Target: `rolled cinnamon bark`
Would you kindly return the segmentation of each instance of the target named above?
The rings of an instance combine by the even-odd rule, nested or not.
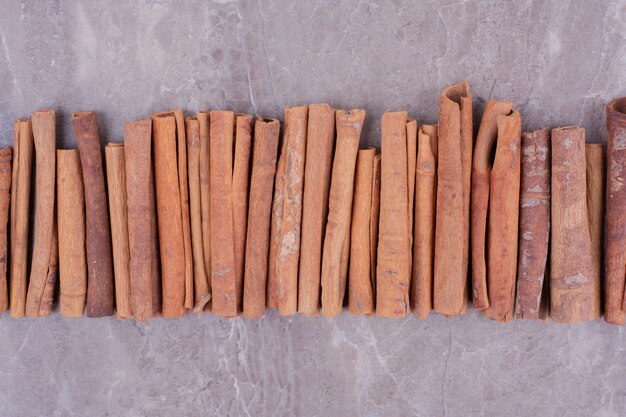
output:
[[[116,315],[118,319],[128,319],[132,317],[130,267],[129,263],[130,257],[128,229],[126,173],[124,154],[124,144],[110,143],[105,146],[105,156],[111,226],[116,308]]]
[[[574,323],[597,318],[600,314],[600,293],[599,278],[594,270],[592,249],[586,201],[585,147],[585,134],[584,129],[574,126],[552,129],[552,184],[551,273],[550,290],[551,302],[550,317],[557,322]]]
[[[7,274],[9,257],[8,256],[8,226],[10,199],[12,150],[12,148],[1,148],[0,151],[0,314],[9,307],[9,299],[7,283]]]
[[[187,117],[185,121],[186,135],[188,151],[188,169],[190,213],[191,231],[192,249],[194,268],[193,267],[194,277],[195,305],[194,309],[196,313],[201,312],[209,301],[211,297],[205,265],[203,241],[202,214],[200,171],[200,153],[201,149],[200,130],[200,123],[198,119]]]
[[[550,131],[548,128],[522,134],[521,178],[520,203],[518,277],[516,301],[516,319],[547,319],[549,307],[549,291],[547,275],[547,263],[549,250],[550,220],[551,155],[550,148]]]
[[[71,317],[83,317],[87,291],[87,269],[85,247],[85,203],[82,176],[78,150],[57,150],[57,219],[59,247],[60,287],[60,308],[62,316]]]
[[[32,113],[32,126],[34,139],[36,162],[36,179],[35,192],[37,197],[35,201],[35,223],[33,233],[34,245],[26,304],[26,315],[30,317],[42,316],[51,310],[51,305],[44,305],[44,295],[47,285],[55,285],[48,281],[52,251],[54,228],[55,190],[56,168],[56,149],[55,112],[51,110],[43,110]]]
[[[299,265],[298,292],[298,312],[305,316],[313,316],[319,314],[322,254],[328,207],[328,196],[330,188],[331,171],[335,137],[335,113],[328,104],[311,104],[309,108],[304,187],[302,207],[302,214],[301,251]]]
[[[59,274],[59,263],[58,240],[58,233],[56,217],[53,217],[53,231],[51,245],[48,271],[46,277],[46,283],[44,287],[44,291],[42,297],[41,308],[39,314],[41,316],[48,316],[52,313],[53,302],[56,284],[58,282]]]
[[[354,180],[358,148],[366,110],[354,109],[352,110],[337,110],[336,115],[337,136],[336,147],[332,168],[332,178],[329,192],[328,217],[323,245],[321,278],[322,296],[322,314],[327,317],[339,315],[342,310],[346,286],[349,257],[350,228],[353,196]]]
[[[87,317],[98,317],[114,315],[114,301],[110,227],[100,142],[95,113],[91,112],[73,113],[72,123],[78,146],[85,190],[86,226],[86,244],[88,279],[86,313]]]
[[[384,317],[401,317],[405,315],[409,308],[410,262],[411,256],[410,251],[409,234],[413,232],[409,228],[408,186],[407,127],[407,112],[402,112],[383,113],[382,126],[381,153],[382,157],[381,168],[380,229],[379,232],[377,276],[376,307],[376,315]]]
[[[29,241],[29,216],[32,160],[34,147],[31,121],[27,119],[18,119],[14,127],[14,143],[13,147],[14,157],[12,170],[11,189],[12,196],[10,214],[10,316],[16,318],[23,317],[25,313],[27,288],[27,261]]]
[[[153,130],[156,203],[162,279],[162,317],[179,317],[187,314],[186,295],[188,290],[186,268],[185,245],[180,185],[177,152],[177,121],[173,113],[152,115],[152,124]]]
[[[410,278],[412,273],[413,253],[413,230],[414,218],[416,169],[417,153],[417,128],[418,128],[416,120],[409,120],[406,125],[407,137],[407,164],[408,208],[408,221],[409,257],[409,276]]]
[[[471,172],[473,136],[472,121],[472,98],[469,82],[464,81],[458,84],[448,87],[440,94],[438,145],[437,200],[434,275],[434,311],[449,316],[467,312],[467,285],[470,207]]]
[[[622,97],[609,103],[606,108],[606,121],[608,138],[607,145],[607,189],[606,212],[605,292],[605,320],[610,323],[617,324],[623,324],[626,313],[625,279],[626,275],[626,217],[626,187],[624,187],[624,177],[626,177],[626,97]]]
[[[202,238],[204,265],[207,279],[207,287],[206,291],[211,295],[211,282],[210,278],[211,264],[211,239],[210,216],[210,161],[209,130],[210,125],[208,112],[201,111],[197,113],[196,117],[199,124],[200,152],[199,160],[201,217],[202,221]],[[210,309],[210,300],[205,306],[205,310]]]
[[[272,205],[272,191],[276,166],[278,144],[280,129],[279,120],[256,117],[254,129],[254,144],[251,174],[246,245],[245,270],[244,280],[243,313],[244,317],[258,318],[264,315],[265,310],[270,230],[270,220]]]
[[[280,233],[283,221],[284,199],[284,191],[286,160],[286,148],[287,142],[283,139],[280,153],[276,168],[271,216],[270,241],[268,268],[266,303],[268,308],[278,308],[279,293],[278,292],[278,286],[277,263],[280,245]],[[286,131],[287,120],[285,120],[283,131]]]
[[[415,211],[414,234],[413,266],[412,277],[412,307],[419,318],[427,318],[433,304],[433,271],[435,236],[435,222],[437,183],[437,125],[421,125],[418,134],[418,144],[415,183]]]
[[[605,152],[603,144],[585,144],[586,164],[587,206],[589,221],[594,270],[598,279],[597,283],[599,292],[602,279],[603,235],[605,194],[604,190],[606,176],[605,161]]]
[[[151,251],[152,277],[151,281],[152,285],[152,305],[153,317],[161,316],[162,310],[162,281],[161,268],[160,249],[157,214],[156,190],[155,179],[154,158],[150,158],[149,184],[150,218],[150,231]],[[153,147],[151,142],[150,147]]]

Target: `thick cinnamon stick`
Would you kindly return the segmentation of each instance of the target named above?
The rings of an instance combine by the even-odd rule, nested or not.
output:
[[[328,207],[328,196],[330,188],[331,171],[335,138],[335,113],[328,104],[311,104],[309,108],[304,187],[302,207],[302,215],[301,250],[299,267],[298,290],[298,312],[306,317],[319,314],[322,254]]]
[[[585,134],[584,129],[574,126],[552,129],[552,186],[551,271],[550,292],[551,300],[550,317],[558,322],[573,323],[597,318],[600,314],[600,293],[599,278],[594,270],[592,249],[586,201],[585,146]]]
[[[518,276],[516,304],[516,319],[547,319],[549,307],[548,275],[547,264],[549,248],[550,222],[551,153],[550,148],[550,130],[546,128],[541,130],[523,133],[522,138],[520,208]]]
[[[469,82],[465,81],[444,89],[440,96],[438,147],[437,196],[434,277],[434,292],[433,299],[435,311],[449,316],[464,313],[467,307],[467,285],[470,207],[471,172],[473,136],[472,123],[472,98]]]
[[[71,317],[83,317],[87,291],[87,269],[85,247],[85,202],[79,154],[78,150],[57,150],[57,219],[59,246],[60,289],[60,308],[62,316]]]
[[[598,280],[597,285],[600,286],[602,281],[603,233],[605,194],[604,189],[606,176],[605,161],[605,153],[604,144],[585,144],[586,164],[587,206],[589,222],[592,250],[594,270]]]
[[[407,112],[402,112],[383,113],[382,126],[381,155],[382,155],[381,170],[380,228],[379,232],[376,299],[376,315],[386,317],[403,317],[409,309],[410,261],[411,257],[409,235],[412,231],[409,226],[407,151]]]
[[[47,285],[54,285],[54,282],[49,282],[48,277],[51,267],[54,224],[56,161],[55,111],[51,110],[43,110],[32,113],[32,123],[36,161],[36,179],[35,192],[37,197],[35,201],[35,222],[33,234],[34,242],[30,276],[26,304],[26,315],[30,317],[36,317],[44,315],[51,310],[51,305],[44,305],[44,295]]]
[[[202,111],[197,113],[197,118],[199,125],[200,150],[199,161],[200,195],[202,228],[202,237],[203,251],[204,267],[207,279],[207,291],[210,296],[211,292],[211,282],[210,278],[211,264],[211,243],[210,210],[210,161],[209,130],[210,125],[208,112]],[[205,306],[205,310],[209,309],[210,305],[210,300]],[[201,293],[204,291],[201,287]]]
[[[270,220],[272,205],[272,192],[276,165],[280,126],[279,120],[273,119],[268,119],[257,117],[255,123],[253,156],[251,172],[248,216],[245,265],[243,307],[243,313],[245,317],[257,318],[263,316],[265,310],[270,230]]]
[[[337,135],[336,148],[332,168],[332,178],[329,192],[328,217],[323,245],[321,277],[322,297],[322,312],[324,316],[335,316],[341,313],[346,288],[349,257],[350,229],[355,171],[359,142],[366,111],[360,109],[338,110],[336,114]]]
[[[8,257],[8,226],[10,199],[12,148],[1,148],[0,151],[0,314],[9,307],[9,299],[7,281],[7,274],[9,258]]]
[[[10,316],[16,318],[23,317],[25,313],[27,288],[27,261],[29,241],[29,211],[30,203],[31,171],[34,147],[31,121],[27,119],[21,119],[16,121],[14,128],[14,143],[13,147],[14,157],[12,172],[10,224]]]
[[[128,227],[127,204],[126,171],[124,155],[124,144],[110,143],[105,148],[105,153],[109,207],[111,222],[111,230],[113,257],[116,310],[117,319],[128,319],[132,317],[130,267],[129,263],[130,257]]]
[[[435,236],[435,223],[437,180],[437,125],[421,125],[418,134],[418,144],[415,180],[415,211],[414,234],[413,266],[412,277],[412,307],[419,318],[427,318],[433,304],[433,271]]]

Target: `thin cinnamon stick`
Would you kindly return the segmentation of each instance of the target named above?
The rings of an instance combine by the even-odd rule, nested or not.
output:
[[[14,127],[14,143],[13,147],[14,159],[12,170],[11,200],[10,219],[10,313],[11,317],[17,318],[25,316],[27,286],[27,262],[29,239],[28,233],[29,229],[29,215],[32,161],[34,148],[32,127],[30,119],[18,119]]]
[[[87,291],[87,269],[85,247],[85,203],[82,176],[78,150],[57,150],[57,219],[59,246],[60,289],[60,308],[62,316],[71,317],[83,317]]]
[[[7,281],[7,274],[9,258],[8,257],[8,226],[10,199],[12,148],[1,148],[0,151],[0,314],[9,307],[9,299]]]
[[[280,232],[282,227],[284,206],[284,190],[286,163],[286,156],[287,142],[283,139],[280,153],[276,168],[273,197],[271,217],[270,239],[270,243],[268,265],[268,272],[266,298],[266,304],[268,308],[278,308],[279,301],[277,263],[280,245]],[[283,130],[285,132],[289,121],[285,120]]]
[[[587,209],[588,213],[592,250],[593,262],[595,274],[598,278],[597,285],[600,292],[602,272],[603,240],[604,211],[605,195],[604,189],[606,176],[605,161],[605,149],[604,144],[585,144],[586,164],[586,173]]]
[[[550,286],[551,304],[550,312],[551,318],[558,322],[573,323],[597,318],[600,314],[600,293],[599,278],[594,270],[592,249],[586,201],[585,147],[585,134],[584,129],[574,126],[552,129],[552,181],[551,276]]]
[[[305,316],[313,316],[319,314],[322,254],[328,207],[328,201],[335,136],[335,111],[327,104],[313,104],[309,106],[305,173],[302,209],[301,251],[299,265],[298,290],[298,312]]]
[[[418,144],[415,180],[416,195],[415,204],[414,239],[412,285],[412,307],[419,318],[427,318],[433,304],[433,271],[435,236],[435,223],[437,180],[437,125],[421,125],[418,134]]]
[[[32,262],[26,304],[26,316],[33,317],[48,315],[51,310],[51,300],[49,305],[44,304],[44,295],[47,285],[55,284],[47,279],[51,268],[54,222],[56,165],[56,149],[55,112],[51,110],[43,110],[32,113],[32,123],[36,161],[36,179],[35,192],[37,197],[35,201],[35,222],[33,234],[34,241]]]
[[[550,148],[550,131],[547,127],[533,132],[526,132],[522,134],[520,210],[518,276],[516,303],[516,318],[534,320],[547,318],[549,307],[549,291],[547,273],[547,263],[549,250],[550,220],[551,155]]]
[[[253,156],[251,173],[246,247],[243,306],[243,313],[245,317],[257,318],[263,316],[265,310],[270,230],[270,220],[272,205],[272,191],[276,166],[278,144],[280,129],[280,124],[278,120],[257,117],[255,123]]]
[[[202,223],[202,235],[204,266],[207,279],[207,291],[210,296],[211,292],[211,281],[210,277],[211,265],[211,237],[210,214],[210,161],[209,130],[210,125],[208,112],[201,111],[197,113],[196,117],[199,124],[200,150],[199,162],[201,215]],[[210,309],[210,299],[204,309]]]
[[[327,317],[339,315],[342,310],[347,280],[347,273],[349,262],[350,229],[355,171],[359,142],[366,110],[355,109],[351,110],[337,110],[336,115],[336,123],[337,131],[336,148],[332,168],[332,178],[329,192],[328,217],[323,245],[321,277],[322,297],[322,314]]]
[[[407,143],[407,161],[408,211],[408,223],[409,255],[409,278],[412,274],[413,254],[413,231],[414,217],[415,195],[415,181],[417,154],[417,132],[418,126],[416,120],[409,120],[406,125]]]
[[[434,288],[433,302],[435,311],[448,316],[464,313],[467,307],[467,285],[470,207],[471,172],[473,136],[472,123],[472,98],[469,82],[464,81],[460,83],[446,88],[440,95],[438,151],[436,233],[435,238]]]

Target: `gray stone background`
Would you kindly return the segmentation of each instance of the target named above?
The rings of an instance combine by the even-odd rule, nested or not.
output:
[[[609,99],[626,94],[626,1],[405,1],[158,1],[28,1],[0,0],[0,145],[11,145],[13,120],[41,107],[53,107],[59,111],[59,147],[76,145],[68,120],[73,110],[98,110],[101,135],[108,140],[121,141],[123,122],[176,106],[189,110],[225,108],[279,118],[286,105],[325,101],[336,107],[364,107],[368,112],[362,145],[378,144],[381,112],[405,108],[422,123],[436,121],[438,92],[446,85],[467,78],[472,84],[477,121],[488,98],[511,99],[522,113],[524,129],[579,123],[587,129],[588,142],[605,141],[604,106]],[[169,416],[206,415],[291,416],[626,416],[626,331],[599,321],[578,325],[564,325],[523,322],[501,325],[475,314],[448,319],[434,314],[425,322],[412,317],[399,320],[351,317],[347,313],[335,319],[282,318],[270,311],[263,320],[225,320],[206,315],[175,320],[154,320],[145,325],[108,319],[64,319],[56,312],[51,318],[15,321],[4,315],[0,321],[0,415],[5,416]]]

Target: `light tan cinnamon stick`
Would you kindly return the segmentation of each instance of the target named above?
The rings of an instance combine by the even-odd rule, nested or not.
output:
[[[321,277],[322,297],[322,314],[327,317],[339,315],[342,310],[347,280],[347,274],[349,262],[349,253],[350,231],[355,170],[360,137],[366,110],[354,109],[352,110],[337,110],[336,115],[336,123],[337,131],[336,148],[332,168],[332,178],[329,192],[328,213],[328,219],[323,244]]]
[[[604,190],[606,177],[605,152],[604,144],[585,144],[586,164],[587,207],[588,213],[594,270],[598,279],[597,283],[599,292],[602,279],[603,237],[605,193]]]
[[[434,275],[434,292],[433,299],[435,311],[448,316],[464,313],[467,308],[467,285],[470,207],[471,172],[473,139],[472,120],[472,98],[469,82],[464,81],[460,83],[446,88],[440,95],[438,146],[437,199]]]
[[[617,324],[623,324],[626,313],[625,279],[626,275],[626,218],[626,188],[623,181],[626,176],[626,97],[622,97],[609,103],[606,108],[606,122],[608,138],[607,145],[607,189],[606,212],[605,295],[605,320],[610,323]]]
[[[409,235],[412,231],[409,226],[407,151],[407,112],[402,112],[383,113],[382,126],[381,155],[381,180],[380,223],[378,249],[376,304],[376,315],[384,317],[403,317],[409,309],[410,261],[411,257]]]
[[[552,319],[558,322],[573,323],[597,318],[600,314],[600,293],[599,278],[594,270],[592,249],[586,201],[585,146],[585,134],[584,129],[574,126],[552,129],[552,181],[551,276],[550,288],[551,302],[550,314]]]
[[[32,160],[34,148],[32,127],[30,119],[18,119],[14,127],[14,143],[13,147],[14,157],[12,172],[10,223],[10,316],[16,318],[23,317],[25,313],[27,288],[27,261],[29,241],[28,233],[29,229],[29,216]]]
[[[547,318],[549,309],[549,280],[547,264],[549,250],[550,220],[551,155],[550,148],[550,131],[547,127],[533,132],[526,132],[522,134],[520,209],[518,276],[516,303],[516,318],[534,320]]]
[[[62,316],[71,317],[83,317],[87,291],[87,269],[85,247],[85,205],[82,175],[78,150],[57,150],[57,219],[59,247],[60,287],[60,308]]]
[[[407,145],[407,161],[408,211],[408,222],[409,256],[409,277],[411,277],[413,260],[413,230],[414,218],[416,169],[417,153],[417,132],[418,126],[416,120],[409,120],[406,125]]]
[[[12,148],[1,148],[0,151],[0,314],[9,307],[9,296],[7,282],[7,274],[9,258],[8,255],[8,226],[10,199]]]
[[[43,110],[32,113],[32,123],[36,161],[36,179],[35,192],[37,197],[35,201],[35,222],[33,234],[34,241],[32,262],[26,304],[26,316],[33,317],[48,315],[52,305],[44,305],[44,295],[47,286],[55,283],[47,281],[51,267],[54,224],[55,194],[56,164],[56,149],[55,112],[51,110]]]
[[[276,163],[280,128],[280,124],[278,120],[257,117],[255,123],[253,156],[251,173],[246,247],[243,306],[243,313],[244,317],[258,318],[263,316],[265,311],[266,293],[270,231],[270,220],[272,205],[272,193]]]
[[[433,271],[435,236],[435,223],[437,180],[437,125],[421,125],[418,134],[418,144],[415,183],[415,211],[414,234],[413,266],[412,277],[412,307],[419,318],[427,318],[433,304]]]
[[[209,112],[202,111],[197,113],[196,117],[199,124],[200,152],[199,159],[200,196],[202,227],[202,239],[204,266],[207,278],[206,287],[206,292],[211,295],[211,281],[210,277],[211,265],[211,238],[210,215],[210,161],[209,130],[210,123],[209,120]],[[210,310],[210,299],[203,309]],[[204,292],[204,288],[200,288],[200,293]]]

